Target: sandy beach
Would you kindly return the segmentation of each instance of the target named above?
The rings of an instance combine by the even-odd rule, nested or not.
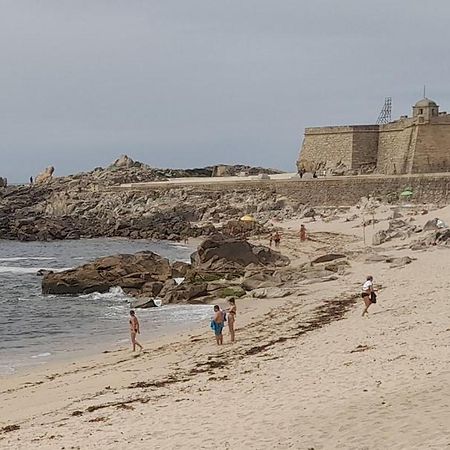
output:
[[[0,447],[7,449],[119,449],[131,447],[141,449],[330,449],[440,449],[450,447],[450,364],[449,360],[450,326],[450,305],[448,301],[450,260],[448,247],[433,246],[416,252],[408,247],[418,236],[392,240],[376,247],[364,245],[361,219],[349,220],[355,211],[348,211],[335,221],[305,222],[311,240],[301,244],[298,238],[299,219],[278,224],[284,229],[281,251],[291,257],[293,268],[323,253],[345,252],[351,265],[335,279],[326,282],[300,284],[293,295],[282,298],[238,299],[237,342],[230,345],[227,332],[224,347],[217,347],[207,324],[193,332],[175,335],[153,342],[145,342],[145,353],[133,355],[129,349],[113,351],[67,364],[59,364],[0,379]],[[369,318],[362,318],[361,284],[370,272],[379,288],[378,302],[370,308]],[[419,226],[435,216],[450,223],[450,207],[424,214],[415,211],[408,214]],[[387,228],[388,208],[372,215],[379,222],[365,229],[367,245],[377,230]],[[386,256],[414,258],[410,264],[396,266],[386,262]]]

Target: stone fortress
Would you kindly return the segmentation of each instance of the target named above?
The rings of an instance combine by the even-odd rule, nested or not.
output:
[[[299,171],[314,172],[321,174],[350,175],[366,173],[374,173],[391,175],[446,172],[450,170],[450,114],[439,111],[439,105],[426,97],[414,104],[412,117],[402,116],[397,120],[386,124],[372,125],[331,126],[306,128],[302,147],[297,165]]]

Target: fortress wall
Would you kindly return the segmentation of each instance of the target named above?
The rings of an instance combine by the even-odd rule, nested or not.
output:
[[[445,116],[433,119],[431,123],[418,126],[418,132],[412,170],[415,173],[445,172],[450,166],[450,117]]]
[[[320,167],[336,167],[340,162],[350,168],[352,163],[353,130],[351,126],[343,126],[341,127],[328,127],[306,128],[305,135],[297,167],[303,167],[308,171],[316,170]]]
[[[378,138],[379,126],[377,125],[369,125],[367,126],[353,126],[352,164],[351,168],[357,169],[362,165],[377,164],[378,144],[379,136]]]
[[[415,126],[413,121],[407,119],[395,123],[383,125],[380,129],[379,134],[377,164],[377,169],[378,173],[393,174],[402,174],[407,172],[407,168],[410,157],[410,152],[414,142],[414,138]]]
[[[375,176],[371,175],[363,176],[322,178],[308,180],[258,181],[240,181],[209,183],[190,185],[186,183],[177,186],[161,183],[137,184],[130,187],[116,187],[111,190],[123,190],[142,191],[146,193],[158,190],[160,194],[171,190],[183,190],[184,195],[199,197],[199,201],[207,201],[208,196],[212,195],[216,201],[220,201],[220,195],[239,194],[249,196],[254,192],[264,192],[271,195],[287,197],[291,202],[313,206],[350,206],[358,203],[361,197],[373,196],[378,197],[392,196],[396,198],[405,188],[411,188],[414,194],[410,202],[417,203],[450,204],[450,173],[431,175],[385,176]]]

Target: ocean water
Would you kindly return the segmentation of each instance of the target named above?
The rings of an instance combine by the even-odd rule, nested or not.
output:
[[[129,341],[128,324],[129,298],[118,288],[113,288],[109,293],[74,296],[44,296],[41,292],[41,278],[35,274],[40,269],[60,270],[77,266],[99,257],[121,253],[133,253],[145,250],[153,251],[172,260],[188,260],[192,249],[186,246],[167,242],[133,241],[122,239],[94,239],[84,240],[45,242],[28,242],[0,241],[0,375],[10,374],[32,366],[45,364],[60,359],[71,359],[77,356],[127,346]],[[146,340],[178,330],[187,329],[201,322],[206,323],[211,314],[211,307],[203,305],[170,305],[157,308],[136,311],[141,323],[141,339]]]

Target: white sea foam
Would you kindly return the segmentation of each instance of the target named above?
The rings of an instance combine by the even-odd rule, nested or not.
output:
[[[170,246],[179,248],[186,249],[190,248],[190,246],[186,244],[177,242],[170,242]]]
[[[46,270],[50,271],[57,272],[68,270],[71,268],[55,268],[33,267],[24,267],[10,266],[6,266],[0,265],[0,273],[5,273],[28,274],[35,274],[40,270]]]
[[[122,301],[128,299],[128,298],[124,292],[121,287],[112,287],[108,292],[102,293],[96,292],[88,294],[84,294],[79,297],[84,298],[88,298],[94,300],[108,299],[109,300],[118,300]]]
[[[35,359],[40,358],[45,358],[51,356],[51,353],[49,352],[43,352],[45,353],[41,353],[36,355],[32,355],[31,358]]]
[[[1,263],[2,262],[15,261],[19,261],[38,260],[56,260],[56,258],[50,257],[34,257],[28,256],[30,257],[18,257],[0,258]]]

